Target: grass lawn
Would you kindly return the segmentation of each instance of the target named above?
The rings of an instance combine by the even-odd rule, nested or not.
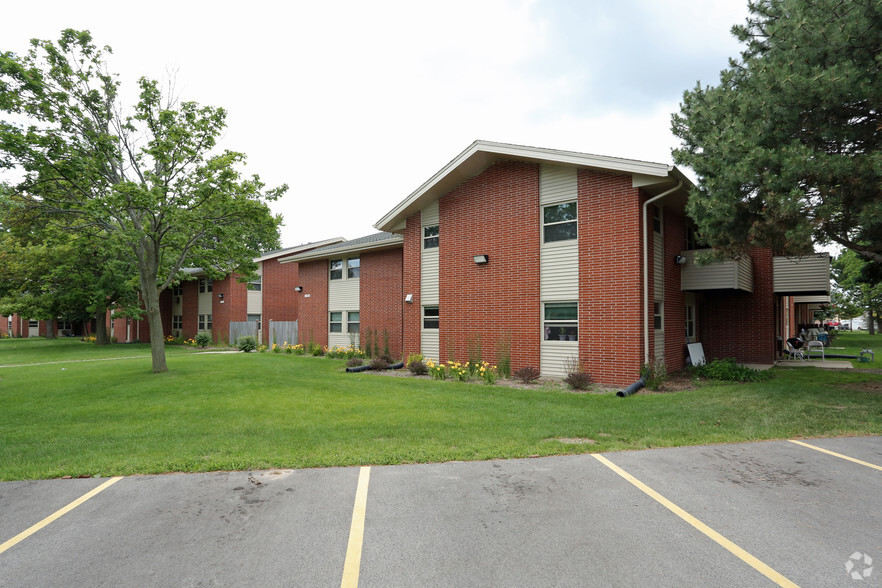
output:
[[[623,400],[611,394],[574,394],[562,388],[515,389],[466,383],[343,373],[344,361],[276,354],[200,354],[188,349],[169,349],[169,373],[155,375],[150,372],[149,348],[142,346],[139,358],[0,368],[0,480],[191,471],[267,469],[490,459],[769,439],[882,433],[882,374],[853,371],[778,370],[776,379],[758,384],[705,386],[696,390],[662,394],[641,393]],[[101,349],[80,342],[0,340],[0,365],[39,363],[36,356],[59,358],[107,357],[114,350],[126,358],[139,346],[117,345]],[[586,440],[581,444],[562,443],[563,438]]]

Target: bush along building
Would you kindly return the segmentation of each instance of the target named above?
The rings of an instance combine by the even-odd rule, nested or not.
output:
[[[830,297],[830,261],[826,253],[789,259],[760,248],[737,260],[707,262],[707,252],[696,240],[695,224],[683,212],[691,183],[675,166],[567,151],[476,141],[376,222],[377,233],[349,241],[338,238],[273,252],[258,257],[260,280],[246,285],[231,276],[213,282],[196,269],[192,280],[164,293],[162,312],[168,333],[187,338],[208,330],[215,340],[232,341],[241,323],[251,323],[261,341],[369,347],[400,357],[416,352],[440,361],[480,358],[495,363],[508,357],[512,368],[539,367],[543,377],[560,377],[577,364],[598,382],[613,385],[632,383],[645,365],[663,362],[669,371],[686,366],[688,343],[701,343],[707,359],[732,357],[743,363],[772,364],[779,356],[781,341],[794,334]]]

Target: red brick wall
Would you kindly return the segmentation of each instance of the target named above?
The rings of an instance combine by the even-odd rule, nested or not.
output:
[[[519,162],[499,162],[440,198],[440,354],[442,359],[464,361],[469,357],[469,345],[480,343],[483,359],[496,364],[496,342],[506,338],[511,340],[511,360],[513,370],[526,365],[538,366],[541,334],[539,288],[539,165]],[[484,266],[475,264],[472,257],[477,254],[488,254],[490,262]],[[419,307],[415,300],[414,306],[418,313]]]
[[[318,260],[300,263],[299,274],[300,283],[303,287],[303,292],[294,294],[299,298],[297,305],[299,309],[299,319],[298,327],[299,343],[304,344],[313,341],[322,345],[328,345],[328,260]]]
[[[0,315],[0,336],[4,337],[9,336],[9,330],[8,317],[5,315]]]
[[[643,359],[643,307],[642,265],[641,194],[632,185],[631,177],[580,170],[578,176],[579,197],[580,333],[579,340],[580,356],[584,367],[596,382],[606,384],[626,384],[637,379]]]
[[[301,285],[299,281],[299,266],[297,262],[279,263],[278,258],[262,261],[263,272],[262,276],[263,324],[268,325],[268,320],[281,321],[291,321],[298,320],[298,304],[302,298],[302,294],[296,293],[294,288]]]
[[[403,357],[402,345],[403,277],[402,265],[403,261],[402,248],[377,252],[366,252],[361,254],[360,285],[360,328],[363,333],[367,328],[380,332],[380,340],[382,345],[384,329],[388,334],[390,354],[394,357]]]
[[[198,331],[198,285],[199,279],[182,282],[182,334],[185,339],[195,337]]]
[[[412,302],[403,304],[403,354],[407,354],[421,351],[421,298],[420,294],[421,272],[421,214],[418,212],[407,219],[404,235],[402,279],[403,297],[409,294],[413,296]]]
[[[754,268],[754,293],[724,290],[708,293],[703,304],[699,306],[699,327],[705,355],[709,360],[734,357],[741,362],[770,364],[775,360],[775,296],[773,290],[772,267],[772,255],[769,249],[758,249],[751,252]]]
[[[229,343],[229,322],[234,321],[245,321],[247,317],[247,285],[238,281],[236,275],[232,274],[221,280],[213,281],[212,294],[212,335],[215,342]],[[219,298],[222,293],[223,298]]]

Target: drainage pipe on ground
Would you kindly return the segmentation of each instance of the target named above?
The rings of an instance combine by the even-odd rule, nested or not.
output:
[[[617,397],[626,397],[635,394],[639,390],[645,386],[645,381],[642,377],[623,390],[619,390],[616,394]]]

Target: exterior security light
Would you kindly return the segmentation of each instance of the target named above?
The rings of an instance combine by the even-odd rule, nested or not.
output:
[[[295,292],[301,292],[303,291],[303,287],[301,286],[297,286],[294,288]]]
[[[684,265],[688,262],[686,257],[681,255],[677,255],[674,260],[676,264],[680,265]]]
[[[408,303],[412,303],[413,301],[413,295],[411,294],[407,294],[405,298],[405,302]]]
[[[220,293],[217,295],[219,299],[223,299],[224,298],[224,294],[222,293]]]
[[[474,262],[479,265],[487,264],[489,261],[489,256],[485,254],[480,254],[482,255],[474,255],[473,258]]]

